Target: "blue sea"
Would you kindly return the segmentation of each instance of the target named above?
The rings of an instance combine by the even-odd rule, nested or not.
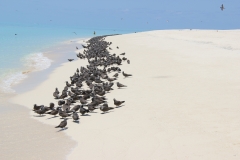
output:
[[[59,44],[62,42],[73,39],[84,38],[89,38],[94,36],[93,34],[94,30],[96,32],[96,36],[100,35],[117,34],[130,33],[134,31],[128,30],[112,30],[114,29],[98,30],[88,29],[72,27],[62,27],[38,25],[32,26],[20,26],[16,25],[8,26],[0,25],[0,92],[5,94],[10,93],[14,93],[15,91],[13,88],[14,85],[20,83],[22,80],[27,78],[27,74],[24,74],[24,72],[29,71],[33,72],[36,71],[40,71],[48,68],[51,66],[52,60],[47,57],[43,55],[42,51],[46,49]]]

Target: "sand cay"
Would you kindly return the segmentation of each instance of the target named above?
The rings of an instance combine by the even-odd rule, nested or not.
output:
[[[107,95],[109,107],[114,107],[113,98],[126,101],[124,105],[102,115],[100,110],[96,110],[88,116],[80,116],[80,124],[73,123],[71,119],[68,120],[68,130],[62,131],[73,138],[78,144],[66,158],[71,159],[110,159],[129,160],[135,159],[144,160],[148,159],[185,160],[234,159],[238,160],[240,156],[240,54],[240,30],[222,31],[211,30],[207,31],[195,30],[171,30],[169,31],[153,31],[106,37],[106,41],[112,42],[110,53],[119,54],[125,52],[125,57],[130,59],[130,64],[123,62],[120,68],[127,73],[134,74],[129,78],[124,78],[121,73],[117,81],[128,86],[123,89],[118,89],[114,83],[114,90]],[[87,65],[87,60],[78,59],[64,64],[53,71],[45,81],[32,90],[15,97],[12,102],[32,109],[34,103],[47,105],[51,102],[58,102],[51,96],[57,86],[61,92],[65,85],[65,81],[69,79],[79,67]],[[61,123],[59,117],[46,120],[52,116],[34,117],[35,113],[31,112],[33,118],[53,127]],[[57,128],[55,135],[59,134]],[[36,130],[41,128],[33,128]]]

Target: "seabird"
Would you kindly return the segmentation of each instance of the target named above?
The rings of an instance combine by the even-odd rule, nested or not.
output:
[[[124,53],[119,54],[121,55],[125,55],[125,51]]]
[[[124,77],[128,77],[133,75],[125,73],[124,74],[124,70],[122,73]]]
[[[35,104],[34,103],[33,111],[38,110],[42,107],[44,107],[44,105],[40,105],[38,106]]]
[[[65,118],[59,125],[54,128],[65,128],[67,125],[67,119]]]
[[[80,112],[83,116],[86,112],[87,113],[90,111],[87,109],[83,108],[83,106],[81,106],[80,108]]]
[[[220,8],[221,8],[222,11],[225,9],[223,5],[223,3]]]
[[[60,109],[59,110],[59,115],[63,118],[70,116],[72,115],[65,112]]]
[[[127,63],[130,64],[130,60],[127,60]]]
[[[74,111],[72,112],[76,111],[75,112],[79,110],[80,109],[80,105],[77,105],[73,107],[70,111]]]
[[[119,88],[124,87],[128,87],[124,85],[118,82],[117,81],[117,85]]]
[[[72,116],[73,120],[74,121],[75,121],[79,120],[79,116],[76,111],[74,111]]]
[[[104,113],[115,108],[111,107],[108,107],[108,104],[106,103],[104,104],[101,106],[100,105],[100,110],[104,112]]]
[[[119,101],[114,98],[114,105],[119,106],[126,101]]]
[[[70,60],[70,62],[74,60],[75,59],[68,59],[69,62]]]
[[[46,113],[47,114],[48,114],[56,116],[58,114],[60,107],[57,107],[57,109],[55,109]]]
[[[114,77],[118,77],[118,73],[117,73],[112,76]]]

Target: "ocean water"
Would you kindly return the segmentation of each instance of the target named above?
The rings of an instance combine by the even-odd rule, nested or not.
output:
[[[21,26],[17,25],[13,26],[6,26],[0,25],[0,95],[4,95],[14,93],[15,91],[13,88],[13,86],[19,83],[24,79],[25,79],[29,76],[25,73],[31,72],[35,72],[43,70],[48,68],[51,66],[52,60],[45,56],[42,51],[47,48],[61,43],[68,40],[82,38],[86,38],[93,37],[94,29],[84,29],[75,27],[71,27],[41,26],[40,25],[34,26]],[[96,30],[96,35],[119,34],[128,33],[133,31],[116,31],[111,29],[105,30]]]

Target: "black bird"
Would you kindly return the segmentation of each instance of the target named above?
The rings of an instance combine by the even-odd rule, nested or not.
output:
[[[42,106],[39,110],[35,110],[35,113],[39,114],[40,116],[46,112],[44,105],[43,108]]]
[[[70,111],[74,111],[72,112],[76,111],[75,112],[79,110],[80,109],[80,105],[77,105],[73,107]]]
[[[45,106],[44,108],[46,111],[53,110],[55,105],[54,103],[50,103],[49,107],[47,107]]]
[[[67,80],[66,82],[66,86],[69,87],[73,86],[74,85],[70,84]]]
[[[108,76],[107,80],[110,82],[114,81],[115,80],[117,79],[115,78],[109,78]]]
[[[122,73],[124,77],[128,77],[133,75],[125,73],[124,74],[124,70]]]
[[[87,113],[90,111],[87,109],[83,108],[83,106],[81,106],[80,108],[80,112],[83,116],[86,112]]]
[[[112,76],[117,77],[118,77],[118,73],[117,73]]]
[[[125,57],[123,57],[122,60],[124,60],[124,61],[128,59]]]
[[[118,82],[117,81],[117,85],[119,88],[123,87],[127,87],[127,86],[122,84]]]
[[[59,100],[58,102],[58,106],[59,104],[60,106],[66,103],[65,102],[64,100]]]
[[[96,109],[97,109],[94,105],[90,104],[86,105],[88,106],[88,110],[92,112],[93,111]]]
[[[119,49],[118,45],[116,48]]]
[[[79,97],[81,98],[79,99],[81,104],[86,104],[87,102],[83,97]]]
[[[67,125],[67,119],[65,118],[59,125],[54,128],[65,128]]]
[[[74,60],[75,59],[68,59],[69,62],[70,60],[70,62]]]
[[[42,107],[45,107],[42,105],[36,106],[38,105],[34,104],[33,111],[38,110]]]
[[[59,110],[59,114],[62,118],[66,118],[67,117],[72,115],[65,112],[60,109]]]
[[[79,114],[78,116],[77,112],[74,111],[72,116],[73,120],[74,121],[80,120],[79,119]]]
[[[106,103],[104,104],[101,106],[100,105],[100,110],[104,112],[104,113],[115,108],[111,107],[108,107],[108,104]]]
[[[114,105],[119,106],[126,101],[119,101],[114,98]]]
[[[45,113],[48,114],[56,116],[59,112],[59,108],[61,107],[58,107],[58,108],[48,112]]]
[[[130,60],[127,60],[127,63],[130,64]]]
[[[220,8],[221,8],[222,11],[225,9],[223,5],[223,3]]]

